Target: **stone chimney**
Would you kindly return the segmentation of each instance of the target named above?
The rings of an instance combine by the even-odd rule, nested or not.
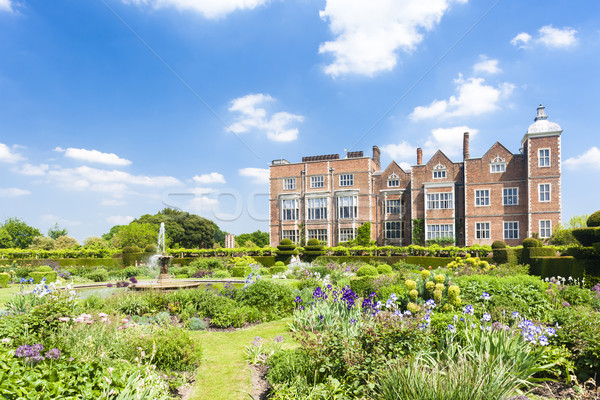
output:
[[[422,161],[423,154],[422,153],[422,148],[417,148],[417,165],[421,165],[423,164]]]
[[[464,134],[463,141],[463,159],[465,159],[465,160],[470,158],[469,147],[469,132],[465,132]]]
[[[381,169],[380,160],[380,149],[377,147],[379,146],[374,145],[372,151],[373,149],[373,153],[372,158],[378,169]]]

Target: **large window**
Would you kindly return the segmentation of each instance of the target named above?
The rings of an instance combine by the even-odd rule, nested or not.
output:
[[[434,225],[427,225],[427,240],[444,239],[454,238],[454,224],[436,224]]]
[[[513,187],[511,188],[503,188],[503,205],[518,205],[518,187]]]
[[[347,197],[338,197],[338,218],[343,219],[352,219],[358,217],[357,206],[357,196],[349,196]]]
[[[403,223],[400,221],[392,221],[388,222],[385,222],[385,230],[384,235],[385,239],[402,239],[403,235],[402,236],[403,231],[402,227]]]
[[[285,179],[284,180],[284,190],[295,190],[296,188],[296,179],[294,178],[287,178]]]
[[[328,203],[327,198],[310,198],[307,200],[308,220],[322,220],[327,219],[327,205]]]
[[[297,244],[299,239],[299,237],[298,230],[282,230],[282,239],[290,239],[293,243]]]
[[[404,200],[398,199],[396,200],[386,200],[385,206],[386,214],[393,214],[397,215],[404,214]]]
[[[354,184],[354,175],[352,174],[343,174],[341,175],[340,176],[340,186],[353,186]]]
[[[298,199],[290,199],[288,200],[282,200],[282,205],[281,207],[282,211],[282,215],[281,220],[297,220],[299,216],[298,203]]]
[[[539,167],[549,167],[550,165],[550,149],[539,149],[538,156],[538,163]]]
[[[550,184],[540,184],[538,185],[539,197],[539,201],[542,202],[549,202],[550,200],[550,192],[551,188]]]
[[[488,189],[485,189],[481,190],[475,190],[475,205],[478,206],[489,206],[490,204],[490,190]]]
[[[453,209],[453,198],[452,193],[431,193],[427,195],[427,209]]]
[[[308,229],[307,233],[308,235],[308,239],[316,239],[322,242],[327,243],[328,241],[327,229]]]
[[[552,236],[551,227],[551,221],[549,220],[540,220],[539,223],[539,237],[542,238],[549,238]]]
[[[339,242],[346,242],[352,240],[354,240],[356,236],[356,229],[354,228],[341,228],[339,232]]]
[[[511,222],[504,222],[503,225],[504,235],[504,239],[519,239],[519,223],[518,221],[515,221]]]
[[[475,226],[475,234],[477,239],[489,239],[490,237],[490,223],[488,222],[483,222],[481,223],[476,223]]]
[[[324,186],[324,176],[314,176],[310,177],[310,188],[323,188]]]

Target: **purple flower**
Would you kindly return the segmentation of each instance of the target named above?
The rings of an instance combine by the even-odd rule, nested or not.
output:
[[[15,353],[15,357],[24,359],[25,363],[32,365],[34,365],[39,362],[44,360],[44,357],[40,355],[40,352],[43,351],[43,345],[39,344],[35,344],[33,345],[23,345],[16,349]]]
[[[298,295],[294,301],[296,303],[302,303],[303,301],[301,297],[299,296]]]
[[[130,279],[129,277],[129,281],[133,284],[137,284],[138,282],[136,278],[135,277],[131,277]]]
[[[485,300],[489,300],[491,297],[487,292],[483,292],[481,296],[482,299]]]
[[[107,286],[109,288],[113,287],[113,284],[111,283],[107,283],[106,287]]]
[[[569,303],[565,301],[563,303],[562,301],[562,306],[565,307],[570,307],[570,303]]]
[[[60,358],[61,354],[60,350],[56,348],[53,348],[46,352],[46,358],[49,359],[56,360]]]
[[[279,335],[277,336],[273,339],[275,343],[280,343],[284,342],[284,340],[283,336]]]
[[[491,320],[491,316],[488,312],[484,313],[482,319],[480,319],[484,322],[489,322]]]
[[[448,331],[452,333],[455,333],[456,331],[456,329],[454,325],[452,324],[448,324],[447,328],[447,332]]]
[[[467,315],[473,315],[474,311],[474,309],[472,305],[468,305],[463,308],[463,313]]]
[[[319,315],[319,318],[322,322],[324,320],[324,316],[323,315]]]

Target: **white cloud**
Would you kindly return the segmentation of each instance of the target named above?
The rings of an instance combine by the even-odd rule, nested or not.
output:
[[[41,220],[43,223],[52,224],[59,224],[59,226],[76,226],[81,225],[80,221],[66,219],[52,214],[46,214],[41,216]]]
[[[17,171],[20,173],[24,175],[37,176],[43,176],[49,169],[49,165],[47,164],[41,164],[37,166],[32,164],[26,163]]]
[[[11,0],[0,0],[0,11],[7,11],[12,12]]]
[[[229,109],[230,112],[236,112],[240,114],[237,120],[228,129],[235,133],[244,133],[254,129],[264,132],[268,139],[279,142],[287,142],[296,140],[299,132],[297,128],[287,126],[294,122],[302,122],[305,117],[285,112],[279,112],[269,115],[266,109],[262,106],[266,103],[274,101],[271,96],[263,94],[250,94],[233,100]]]
[[[531,35],[525,32],[520,33],[511,40],[511,44],[518,46],[521,48],[526,48],[531,47],[532,44],[540,44],[550,48],[566,48],[575,45],[577,41],[576,35],[578,31],[569,27],[561,28],[555,28],[551,25],[542,26],[538,31],[538,35],[534,40]]]
[[[252,9],[265,4],[270,0],[122,0],[125,4],[146,5],[157,9],[165,7],[174,7],[181,11],[185,11],[189,10],[197,12],[208,18],[217,18],[225,16],[230,13],[237,10]]]
[[[330,30],[336,39],[320,44],[319,53],[331,53],[335,60],[324,69],[327,74],[335,76],[352,73],[371,76],[379,72],[392,70],[397,63],[397,51],[411,52],[424,38],[424,33],[433,29],[447,11],[451,3],[465,3],[466,0],[356,0],[327,0],[325,9],[320,12],[320,17],[329,23]]]
[[[2,143],[0,143],[0,162],[10,163],[14,163],[19,161],[23,158],[18,154],[14,152],[6,145]]]
[[[431,134],[426,141],[423,150],[425,156],[432,156],[438,149],[444,152],[449,157],[460,157],[462,154],[463,136],[465,132],[469,132],[471,140],[478,132],[478,130],[465,126],[455,126],[457,127],[445,128],[439,128],[431,130]]]
[[[0,197],[18,197],[31,194],[32,193],[28,190],[17,188],[0,188]]]
[[[459,74],[459,78],[455,80],[457,87],[457,96],[452,96],[447,100],[435,100],[428,106],[417,106],[409,117],[414,120],[419,120],[439,117],[443,118],[473,116],[479,115],[499,109],[500,100],[507,98],[514,89],[514,85],[510,83],[502,83],[496,87],[485,84],[485,79],[472,77],[465,80]]]
[[[595,146],[589,149],[584,153],[578,156],[569,158],[564,161],[565,168],[572,170],[588,169],[595,170],[600,170],[600,165],[598,162],[600,159],[600,149]]]
[[[480,61],[473,66],[474,73],[479,73],[496,74],[501,72],[501,70],[498,66],[498,59],[489,59],[484,55],[480,55]]]
[[[405,141],[400,142],[402,143],[396,144],[389,144],[381,147],[382,152],[387,155],[395,161],[406,171],[411,169],[411,164],[408,160],[416,160],[416,147]]]
[[[129,160],[118,157],[115,153],[104,153],[96,150],[92,150],[72,148],[63,149],[57,146],[54,150],[58,152],[64,152],[66,157],[74,159],[88,162],[105,164],[109,165],[124,166],[130,165],[132,162]]]
[[[255,168],[250,167],[246,168],[239,169],[239,175],[251,178],[253,183],[260,184],[269,184],[269,176],[270,174],[269,169]]]
[[[130,223],[130,222],[134,220],[134,218],[130,216],[110,216],[106,218],[106,221],[113,225],[126,225]]]
[[[518,34],[511,40],[511,44],[515,46],[519,46],[519,47],[523,48],[529,43],[532,38],[531,35],[525,32],[523,32]]]
[[[193,177],[194,182],[201,184],[222,183],[226,183],[224,176],[221,174],[216,172],[212,172],[210,173],[201,175],[197,175]]]
[[[128,190],[129,185],[138,185],[142,187],[155,188],[161,188],[180,185],[181,183],[178,179],[168,176],[155,176],[133,175],[124,171],[99,169],[86,166],[82,166],[75,168],[67,168],[52,170],[48,173],[49,177],[57,181],[61,186],[76,190],[88,190],[106,193],[121,193]]]
[[[103,199],[100,204],[104,206],[122,206],[128,204],[124,201],[115,199]]]

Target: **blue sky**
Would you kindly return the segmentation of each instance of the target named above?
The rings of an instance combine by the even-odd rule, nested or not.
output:
[[[268,164],[279,157],[298,162],[303,155],[344,153],[344,149],[364,150],[369,155],[373,144],[380,146],[384,166],[394,159],[403,166],[416,163],[415,147],[423,147],[426,160],[439,147],[456,162],[461,160],[462,131],[471,131],[471,156],[481,156],[497,139],[515,153],[541,102],[550,119],[563,127],[563,219],[598,210],[600,159],[598,124],[600,81],[600,6],[592,2],[547,2],[439,0],[303,0],[291,1],[247,0],[0,0],[0,218],[17,217],[45,232],[57,222],[79,240],[107,232],[111,226],[171,206],[208,217],[233,234],[267,229]]]

